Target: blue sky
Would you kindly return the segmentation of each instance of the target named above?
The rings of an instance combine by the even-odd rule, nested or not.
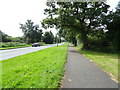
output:
[[[39,24],[40,26],[40,21],[46,17],[44,14],[44,10],[46,7],[45,2],[47,1],[43,0],[1,0],[0,3],[0,30],[5,33],[9,35],[14,37],[21,36],[23,35],[22,30],[19,29],[19,23],[26,23],[24,22],[28,19],[31,19],[35,24]],[[111,10],[115,8],[119,0],[107,0],[107,3],[111,6],[110,9]],[[46,31],[52,30],[52,31],[54,34],[55,35],[57,31],[54,29],[49,29]],[[46,30],[43,29],[45,33]]]

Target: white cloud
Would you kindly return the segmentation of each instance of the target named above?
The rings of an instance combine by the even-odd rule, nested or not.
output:
[[[112,10],[113,9],[114,11],[117,5],[120,0],[107,0],[107,4],[111,5],[110,6],[110,10]]]

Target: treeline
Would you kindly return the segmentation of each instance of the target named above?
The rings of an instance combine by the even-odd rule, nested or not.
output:
[[[4,33],[0,30],[0,37],[1,35],[0,40],[2,42],[23,42],[22,37],[12,37]]]
[[[33,23],[32,20],[27,20],[25,24],[20,24],[20,29],[22,29],[23,34],[24,32],[23,39],[24,41],[29,44],[32,43],[39,42],[43,42],[47,44],[51,44],[59,42],[57,43],[60,43],[62,41],[60,37],[54,36],[52,32],[50,31],[46,31],[43,35],[43,30],[41,29],[39,29],[39,25],[34,25],[34,21]]]
[[[109,7],[111,7],[104,2],[64,2],[48,2],[45,4],[49,7],[48,8],[44,10],[44,13],[49,16],[48,17],[42,21],[42,26],[45,28],[50,28],[55,26],[59,31],[59,35],[63,37],[67,40],[73,43],[75,46],[78,45],[82,44],[83,45],[82,49],[87,50],[92,49],[96,49],[109,51],[109,49],[112,51],[118,51],[118,47],[120,44],[120,40],[119,36],[120,32],[120,2],[119,2],[115,12],[111,11],[109,11]]]
[[[60,43],[62,41],[60,37],[54,36],[52,32],[51,31],[47,31],[44,33],[43,34],[43,30],[39,28],[39,25],[34,25],[34,22],[30,21],[32,20],[28,20],[24,23],[26,24],[20,24],[20,28],[22,31],[24,35],[21,37],[12,37],[6,34],[1,31],[0,32],[1,38],[0,38],[2,42],[5,42],[3,43],[7,42],[11,42],[13,43],[8,43],[4,46],[8,46],[6,45],[10,44],[10,46],[15,46],[13,45],[17,44],[12,42],[16,42],[30,44],[38,42],[41,44],[45,44],[43,43],[47,44]]]

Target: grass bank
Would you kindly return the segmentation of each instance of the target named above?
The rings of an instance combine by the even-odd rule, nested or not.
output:
[[[67,47],[66,45],[62,45],[57,47],[57,46],[50,48],[49,48],[35,52],[19,56],[10,59],[4,60],[2,62],[2,87],[5,88],[55,88],[59,87],[61,79],[64,74],[64,65],[66,61],[67,53]]]
[[[112,80],[113,78],[117,83],[118,81],[118,54],[107,53],[92,51],[88,50],[88,51],[81,50],[79,46],[79,49],[77,46],[78,51],[83,54],[88,58],[94,62],[95,63],[106,72],[110,74],[112,76]]]

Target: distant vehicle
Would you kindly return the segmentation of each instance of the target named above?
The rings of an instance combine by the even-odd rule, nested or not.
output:
[[[36,47],[41,45],[38,43],[34,43],[33,42],[32,47]]]

